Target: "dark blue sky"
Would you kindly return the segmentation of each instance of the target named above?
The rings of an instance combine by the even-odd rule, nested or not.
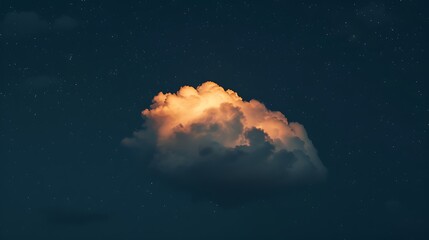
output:
[[[1,1],[0,108],[0,239],[316,239],[424,239],[428,234],[428,120],[427,47],[429,18],[425,1],[338,1],[334,2],[250,1],[89,1]],[[281,196],[263,198],[226,208],[209,201],[196,199],[190,194],[170,187],[149,173],[143,163],[119,143],[142,125],[140,112],[151,104],[151,98],[160,91],[171,92],[184,85],[196,86],[208,80],[237,91],[245,100],[258,99],[270,109],[280,111],[290,120],[302,123],[318,151],[321,160],[328,170],[328,178],[324,184],[285,190]]]

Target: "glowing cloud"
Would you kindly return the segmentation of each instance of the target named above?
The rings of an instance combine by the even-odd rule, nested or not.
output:
[[[282,113],[268,110],[262,103],[256,100],[244,101],[235,91],[227,90],[213,82],[206,82],[196,88],[184,86],[176,93],[160,93],[153,98],[153,104],[142,112],[145,123],[143,129],[134,133],[132,137],[123,139],[123,145],[141,150],[153,171],[172,184],[198,195],[220,202],[233,202],[270,193],[283,191],[290,186],[315,183],[325,178],[326,170],[318,157],[315,149],[302,125],[298,123],[289,123]]]

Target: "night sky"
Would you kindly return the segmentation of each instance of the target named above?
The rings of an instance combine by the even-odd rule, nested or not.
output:
[[[425,2],[407,0],[314,2],[282,1],[2,1],[0,7],[0,239],[309,239],[426,239],[428,232],[429,108],[427,96],[429,78],[427,52],[429,16]],[[175,187],[173,180],[164,178],[150,170],[144,159],[121,143],[145,124],[140,112],[149,107],[157,92],[175,92],[185,85],[196,87],[209,80],[235,91],[245,100],[258,99],[270,110],[282,112],[290,121],[302,123],[327,170],[326,181],[285,188],[275,194],[259,195],[230,205]]]

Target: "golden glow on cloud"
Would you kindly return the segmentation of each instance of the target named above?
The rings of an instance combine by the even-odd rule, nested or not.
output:
[[[196,88],[189,86],[181,87],[177,93],[160,93],[153,98],[153,103],[150,109],[145,109],[141,114],[146,118],[155,120],[158,133],[161,141],[166,138],[169,138],[178,131],[189,132],[190,127],[193,123],[220,124],[231,118],[233,113],[228,108],[224,108],[219,112],[213,111],[220,108],[222,104],[228,104],[235,108],[237,108],[243,113],[242,122],[245,129],[249,129],[253,127],[263,130],[276,145],[281,149],[285,148],[290,151],[294,150],[294,146],[288,146],[288,139],[295,137],[305,140],[307,140],[306,132],[300,124],[296,123],[289,124],[286,117],[280,112],[268,110],[262,103],[256,100],[245,101],[235,92],[231,90],[226,90],[214,82],[209,81],[204,83]],[[238,136],[231,142],[219,142],[229,147],[247,144],[243,139],[243,136]]]
[[[224,117],[229,115],[226,111],[223,116],[210,115],[210,110],[214,108],[219,108],[224,103],[228,103],[234,106],[241,107],[243,111],[250,112],[250,108],[254,109],[260,107],[260,103],[256,101],[248,102],[243,102],[236,92],[229,90],[226,91],[221,87],[213,82],[206,82],[196,88],[188,86],[182,87],[177,93],[173,94],[169,93],[165,94],[161,92],[153,99],[152,109],[145,109],[142,113],[145,117],[153,119],[163,119],[160,131],[164,137],[169,137],[179,125],[183,126],[183,131],[186,131],[190,124],[204,119],[210,121],[207,123],[222,121]],[[261,126],[265,119],[260,117],[254,118],[250,119],[246,119],[244,125],[249,126],[259,122]],[[286,121],[283,116],[280,117]]]
[[[142,115],[145,120],[144,128],[134,133],[132,137],[123,139],[124,145],[137,149],[148,154],[144,159],[159,173],[168,179],[173,179],[176,184],[195,192],[203,192],[215,198],[219,198],[225,196],[222,189],[245,189],[250,193],[255,193],[271,189],[281,190],[286,186],[297,184],[317,182],[325,178],[326,170],[322,163],[317,156],[317,152],[302,125],[298,123],[289,123],[287,119],[281,112],[268,110],[265,105],[256,100],[245,101],[235,92],[231,90],[226,90],[217,84],[209,81],[202,84],[196,88],[189,86],[183,86],[175,93],[160,93],[153,98],[153,103],[150,108],[142,111]]]

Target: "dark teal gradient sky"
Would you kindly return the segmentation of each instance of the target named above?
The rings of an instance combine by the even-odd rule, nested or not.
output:
[[[428,109],[427,30],[429,19],[425,1],[392,1],[327,2],[251,1],[1,1],[0,98],[0,239],[320,239],[425,239],[428,234]],[[160,91],[171,92],[184,85],[196,86],[208,79],[236,91],[246,100],[259,99],[270,109],[281,111],[291,120],[303,123],[318,152],[320,158],[329,171],[326,184],[296,189],[286,189],[284,195],[252,201],[236,207],[224,208],[171,188],[149,173],[143,163],[120,144],[122,139],[141,126],[140,112],[151,104],[151,98]]]

